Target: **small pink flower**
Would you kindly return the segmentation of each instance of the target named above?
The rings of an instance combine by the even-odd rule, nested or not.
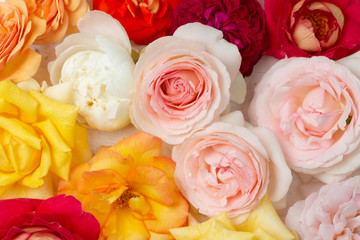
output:
[[[81,203],[72,196],[59,195],[45,200],[33,199],[12,199],[0,201],[0,238],[4,240],[21,239],[52,239],[56,240],[60,239],[79,240],[98,240],[100,232],[100,225],[93,215],[82,211]]]
[[[321,188],[319,192],[312,193],[304,200],[296,202],[289,210],[285,221],[287,226],[292,230],[296,230],[300,237],[300,239],[306,240],[323,239],[334,239],[338,240],[353,239],[359,239],[360,221],[359,217],[360,211],[360,176],[356,176],[345,181],[329,185],[326,185]]]

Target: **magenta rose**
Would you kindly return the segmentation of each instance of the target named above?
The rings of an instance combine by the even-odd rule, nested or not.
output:
[[[12,199],[0,201],[0,239],[6,240],[19,239],[51,239],[58,240],[62,239],[75,240],[98,240],[100,231],[100,225],[93,215],[82,211],[81,203],[72,196],[59,195],[45,200],[33,199]]]
[[[324,1],[308,0],[265,0],[265,7],[267,30],[269,41],[269,47],[264,53],[278,58],[291,57],[306,57],[322,55],[332,59],[338,59],[354,53],[360,49],[360,32],[357,30],[360,23],[360,0],[328,0]]]
[[[249,108],[249,114],[254,124],[271,129],[278,137],[288,163],[294,171],[312,175],[327,183],[341,180],[360,167],[359,157],[360,153],[360,84],[358,66],[360,59],[360,51],[358,53],[335,62],[325,57],[297,58],[284,59],[277,62],[263,77],[255,89],[255,93]]]
[[[180,26],[192,22],[200,22],[218,29],[222,31],[226,40],[236,45],[241,53],[242,59],[242,63],[240,69],[241,73],[245,76],[250,75],[254,66],[261,56],[262,52],[262,44],[265,32],[265,16],[264,11],[259,3],[255,0],[238,1],[230,0],[224,0],[220,1],[216,0],[181,0],[172,15],[171,32],[173,32]]]
[[[304,200],[296,202],[289,210],[285,220],[287,226],[292,230],[296,230],[300,238],[304,240],[325,239],[334,239],[338,240],[353,239],[360,239],[360,221],[359,217],[360,209],[360,176],[356,176],[345,181],[334,184],[323,186],[319,192],[312,193]]]

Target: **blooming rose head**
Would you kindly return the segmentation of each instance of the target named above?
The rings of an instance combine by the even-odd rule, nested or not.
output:
[[[147,239],[155,235],[170,238],[168,229],[182,226],[186,222],[188,213],[188,204],[176,187],[173,177],[175,164],[171,159],[161,156],[161,140],[144,132],[140,132],[120,141],[113,146],[101,148],[99,152],[91,160],[72,169],[69,182],[61,181],[58,189],[58,193],[72,194],[82,202],[85,211],[89,211],[99,220],[101,227],[101,237],[108,239]]]
[[[222,39],[222,32],[211,27],[197,23],[190,23],[179,28],[172,36],[160,38],[147,46],[136,65],[135,70],[135,89],[130,110],[132,122],[139,128],[154,135],[171,144],[178,144],[195,131],[209,124],[223,112],[229,103],[230,97],[230,88],[231,80],[236,78],[240,64],[241,58],[236,46]],[[239,89],[238,95],[243,95]]]
[[[15,197],[21,197],[27,194],[25,187],[33,189],[41,187],[44,183],[44,177],[52,173],[63,179],[68,179],[71,164],[79,163],[85,159],[92,157],[87,142],[86,130],[75,125],[77,113],[76,107],[53,100],[36,91],[24,92],[8,80],[0,82],[0,196],[6,192],[6,196]],[[50,188],[43,197],[52,196],[53,192]]]
[[[203,130],[196,133],[179,145],[173,147],[172,157],[176,163],[175,180],[182,193],[195,208],[202,214],[209,216],[215,216],[224,211],[236,222],[239,215],[248,214],[257,206],[268,190],[272,201],[280,201],[287,192],[292,179],[290,170],[287,165],[275,136],[268,129],[258,128],[254,129],[246,128],[241,112],[237,111],[228,115],[220,122],[216,122]],[[270,176],[270,184],[268,188]]]
[[[325,182],[340,180],[356,169],[360,167],[360,163],[358,160],[360,136],[360,80],[345,66],[323,57],[313,57],[311,58],[293,58],[281,60],[266,73],[256,88],[254,97],[250,105],[249,114],[255,124],[272,129],[278,137],[288,163],[293,170],[304,173],[313,175]]]
[[[125,31],[118,21],[114,19],[108,14],[98,11],[92,11],[87,13],[78,23],[79,33],[73,34],[64,39],[64,41],[56,47],[56,51],[57,59],[49,64],[50,78],[55,87],[46,90],[46,95],[56,98],[60,95],[64,95],[63,100],[69,103],[80,107],[78,121],[83,125],[92,128],[109,131],[121,128],[130,123],[129,112],[129,107],[134,75],[134,71],[135,65],[131,57],[131,45]]]
[[[224,0],[220,1],[216,0],[181,0],[173,12],[172,17],[170,32],[174,32],[179,26],[192,22],[200,22],[218,29],[222,31],[226,40],[236,45],[241,53],[242,59],[240,70],[242,74],[246,76],[250,75],[254,66],[261,56],[262,52],[262,44],[265,31],[265,16],[264,11],[259,3],[255,0],[240,1],[228,0]]]
[[[291,229],[296,230],[299,235],[300,239],[308,240],[319,239],[334,239],[338,240],[347,239],[358,239],[360,236],[359,232],[360,228],[359,219],[360,207],[359,203],[360,199],[360,176],[356,176],[345,181],[331,184],[323,186],[318,192],[314,192],[305,199],[297,202],[291,207],[289,209],[285,221],[286,225]]]
[[[71,33],[76,31],[76,25],[79,19],[89,10],[89,6],[87,0],[39,0],[25,0],[28,9],[30,13],[35,15],[46,22],[46,31],[42,34],[36,39],[36,43],[53,43],[59,41],[64,37],[66,33]]]
[[[360,32],[355,30],[360,23],[360,19],[358,12],[360,9],[359,0],[345,0],[298,0],[294,1],[284,0],[265,0],[266,21],[269,35],[269,47],[264,53],[280,58],[296,56],[301,57],[308,57],[318,55],[322,55],[334,59],[338,59],[346,56],[360,49]]]
[[[33,240],[38,239],[49,239],[58,240],[62,239],[77,240],[96,240],[99,238],[100,228],[99,224],[95,217],[87,212],[83,212],[81,203],[72,196],[59,195],[45,200],[31,199],[18,199],[0,200],[0,238],[4,240],[23,239]]]
[[[93,5],[94,9],[103,11],[111,15],[118,20],[119,20],[126,30],[131,40],[138,44],[148,44],[156,39],[165,35],[171,24],[171,13],[180,0],[94,0]]]
[[[35,74],[40,65],[41,59],[41,55],[30,49],[29,48],[38,36],[44,33],[46,26],[44,21],[34,15],[29,13],[25,3],[23,0],[9,0],[0,2],[1,28],[1,39],[0,60],[0,80],[9,79],[18,82],[26,80]]]

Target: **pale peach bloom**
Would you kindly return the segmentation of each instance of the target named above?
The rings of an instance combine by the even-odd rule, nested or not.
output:
[[[25,2],[22,0],[9,0],[4,2],[0,2],[0,9],[1,23],[0,32],[1,34],[0,39],[1,43],[0,54],[0,80],[9,79],[18,82],[25,80],[34,75],[39,67],[41,59],[41,55],[30,49],[29,48],[38,36],[44,33],[46,27],[44,21],[34,15],[29,14]]]

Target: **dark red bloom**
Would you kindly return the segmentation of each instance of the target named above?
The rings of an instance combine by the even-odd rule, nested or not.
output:
[[[349,55],[360,50],[360,33],[358,30],[360,23],[360,0],[265,0],[265,6],[268,45],[264,53],[278,58],[291,57],[300,57],[325,56],[335,60]]]
[[[111,15],[121,23],[127,32],[129,38],[138,44],[147,44],[160,37],[164,36],[168,30],[170,26],[171,14],[173,10],[178,4],[179,0],[93,0],[93,9],[103,11]]]
[[[262,53],[262,44],[265,31],[265,14],[260,4],[255,0],[181,0],[176,8],[173,12],[172,19],[171,34],[180,26],[192,22],[199,22],[216,28],[222,31],[226,40],[236,45],[237,45],[242,57],[242,63],[240,69],[241,73],[246,76],[250,75],[254,65],[259,59]]]
[[[93,215],[82,211],[81,203],[72,196],[59,195],[46,200],[30,199],[12,199],[0,201],[0,239],[5,240],[10,240],[19,237],[19,239],[40,239],[44,238],[48,239],[87,240],[98,240],[100,232],[100,225]]]

